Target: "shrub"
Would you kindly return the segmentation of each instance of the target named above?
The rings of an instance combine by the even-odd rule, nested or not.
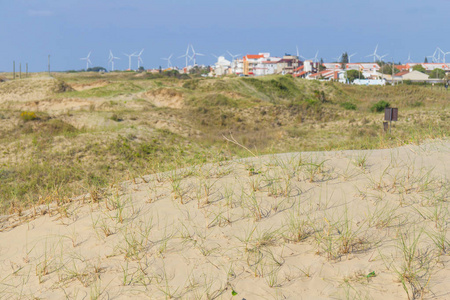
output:
[[[120,122],[124,120],[117,115],[118,114],[114,114],[109,118],[112,120],[116,122]]]
[[[386,101],[382,100],[377,102],[369,109],[373,112],[381,112],[385,110],[383,109],[390,107],[390,103]]]
[[[412,107],[420,107],[424,105],[424,103],[420,101],[417,101],[413,102],[409,105]]]
[[[30,121],[37,119],[37,117],[35,113],[36,112],[29,112],[25,111],[20,114],[20,118],[25,122]]]
[[[356,110],[357,106],[354,104],[350,102],[343,102],[345,103],[341,103],[340,106],[347,110]]]
[[[199,84],[199,80],[188,80],[190,81],[186,81],[182,86],[184,88],[192,90],[196,90],[197,89]]]

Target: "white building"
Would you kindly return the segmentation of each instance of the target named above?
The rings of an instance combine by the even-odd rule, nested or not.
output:
[[[219,55],[218,60],[215,64],[214,68],[214,72],[216,76],[220,76],[229,74],[231,71],[231,63],[228,59],[227,61],[224,56],[220,56]]]

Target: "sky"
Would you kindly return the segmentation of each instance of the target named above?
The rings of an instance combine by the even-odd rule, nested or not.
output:
[[[184,66],[185,60],[178,57],[184,54],[189,43],[193,45],[196,52],[206,55],[198,57],[198,64],[212,64],[217,60],[213,55],[224,55],[229,59],[227,50],[234,54],[255,54],[268,51],[273,56],[282,56],[286,53],[296,54],[296,46],[300,55],[312,59],[319,50],[318,57],[327,62],[335,61],[342,52],[355,53],[351,61],[373,61],[365,55],[371,54],[378,43],[378,55],[388,54],[384,60],[406,63],[409,55],[414,62],[422,62],[439,47],[446,52],[450,52],[450,17],[450,0],[307,0],[87,0],[0,0],[0,71],[11,71],[13,62],[22,64],[22,71],[27,62],[30,72],[46,71],[47,67],[47,56],[51,56],[52,70],[57,71],[85,69],[86,64],[82,59],[92,50],[91,59],[93,65],[108,68],[109,49],[119,58],[115,64],[115,69],[128,69],[128,58],[123,55],[144,49],[142,56],[145,68],[167,67],[167,62],[161,59],[172,55],[172,65]],[[137,69],[137,59],[133,57],[132,68]],[[446,59],[450,63],[450,53]]]

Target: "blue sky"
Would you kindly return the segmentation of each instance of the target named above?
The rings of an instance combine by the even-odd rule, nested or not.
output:
[[[13,60],[23,65],[28,62],[30,71],[44,71],[47,65],[47,55],[51,54],[52,70],[84,69],[86,64],[79,59],[92,51],[91,60],[94,66],[106,66],[110,48],[121,59],[116,62],[116,69],[126,69],[129,61],[123,54],[145,49],[142,58],[147,69],[167,65],[161,58],[166,57],[173,53],[172,64],[184,66],[184,60],[175,58],[185,53],[188,42],[192,43],[197,51],[207,55],[198,59],[199,64],[212,64],[216,59],[210,54],[221,55],[229,51],[242,54],[268,52],[275,56],[281,56],[285,53],[295,53],[298,45],[300,54],[308,58],[313,57],[317,50],[324,61],[332,61],[344,51],[357,54],[351,60],[370,61],[369,55],[379,43],[379,55],[388,53],[387,60],[406,61],[410,52],[412,60],[423,62],[425,56],[432,55],[437,46],[450,52],[450,19],[448,15],[450,8],[450,0],[427,1],[423,0],[333,0],[258,0],[78,0],[0,0],[0,71],[11,71]],[[136,68],[137,63],[135,59],[132,64]],[[450,63],[450,53],[446,59]]]

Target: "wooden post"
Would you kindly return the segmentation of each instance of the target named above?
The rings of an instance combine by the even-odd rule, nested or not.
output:
[[[51,76],[50,71],[50,55],[48,55],[48,72],[49,76]]]
[[[26,78],[28,78],[28,63],[26,63]]]
[[[13,61],[13,79],[15,79],[15,61]]]
[[[23,78],[21,76],[21,63],[19,63],[19,79]]]

